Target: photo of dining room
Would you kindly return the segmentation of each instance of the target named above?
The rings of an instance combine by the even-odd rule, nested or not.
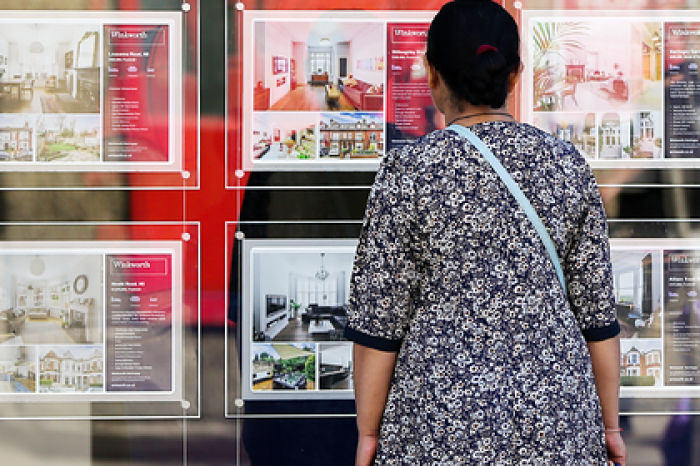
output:
[[[32,23],[4,22],[0,30],[0,113],[100,113],[100,27],[95,24],[40,22]]]
[[[632,111],[643,108],[661,109],[663,93],[661,42],[661,23],[648,23],[630,20],[583,19],[575,21],[535,21],[532,25],[532,33],[529,37],[532,57],[533,110],[537,112],[552,111],[576,112],[581,111],[605,111],[610,108],[619,111]]]
[[[0,286],[5,292],[0,298],[0,345],[59,344],[85,344],[102,342],[104,322],[102,273],[103,256],[94,254],[43,254],[0,254]]]
[[[615,290],[615,307],[617,316],[621,329],[620,338],[660,338],[662,326],[661,310],[663,293],[662,288],[663,263],[661,252],[657,250],[619,250],[613,249],[611,253]]]
[[[347,321],[346,315],[350,276],[354,252],[352,248],[334,249],[319,247],[311,249],[254,248],[251,254],[253,277],[251,303],[251,326],[254,341],[290,342],[338,341],[343,339],[343,330]]]
[[[334,110],[339,111],[383,111],[385,54],[382,23],[367,21],[359,22],[320,20],[316,21],[258,21],[254,22],[253,98],[255,110],[302,111]]]
[[[596,158],[597,136],[597,132],[596,117],[595,113],[539,113],[534,115],[534,125],[544,130],[550,134],[570,143],[585,157],[591,159]]]
[[[15,114],[0,114],[0,162],[30,162],[34,159],[35,137],[35,123],[36,119],[33,115]]]
[[[280,390],[315,390],[317,374],[315,344],[311,343],[279,343],[275,344],[252,344],[252,369],[251,376],[252,390],[257,391]]]
[[[101,155],[101,140],[100,119],[99,115],[81,115],[60,114],[56,115],[40,115],[37,122],[37,161],[44,162],[91,162],[100,161]]]
[[[253,133],[252,142],[252,152],[253,160],[273,161],[280,160],[308,160],[317,158],[317,131],[320,115],[316,113],[286,113],[256,112],[254,115],[252,129]]]
[[[319,371],[319,388],[322,390],[353,390],[354,386],[352,374],[353,367],[352,362],[352,344],[348,343],[324,343],[319,345],[319,351],[320,362]]]

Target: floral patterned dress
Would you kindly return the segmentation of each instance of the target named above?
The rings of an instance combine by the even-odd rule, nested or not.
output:
[[[399,353],[382,424],[376,465],[604,465],[606,461],[603,424],[586,340],[605,340],[620,333],[614,310],[611,264],[605,215],[595,179],[585,160],[572,146],[524,123],[488,122],[469,127],[489,147],[519,185],[545,224],[557,249],[567,281],[568,298],[562,289],[551,261],[533,225],[490,165],[468,141],[449,129],[430,133],[411,145],[388,153],[379,170],[370,196],[353,270],[346,337],[361,345]]]

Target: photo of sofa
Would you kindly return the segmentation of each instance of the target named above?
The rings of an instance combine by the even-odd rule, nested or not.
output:
[[[383,110],[383,100],[384,88],[383,84],[373,85],[364,81],[356,79],[351,76],[346,79],[341,81],[340,87],[343,94],[356,109],[362,111],[368,111],[370,110],[379,111]]]

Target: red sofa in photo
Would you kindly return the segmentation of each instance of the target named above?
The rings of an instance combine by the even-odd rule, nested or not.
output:
[[[384,88],[383,84],[375,85],[351,78],[345,80],[343,87],[343,93],[348,100],[359,110],[364,111],[379,111],[383,110],[383,96]]]

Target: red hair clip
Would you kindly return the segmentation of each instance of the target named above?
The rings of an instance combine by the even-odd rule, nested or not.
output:
[[[486,45],[481,45],[477,50],[476,55],[480,55],[485,52],[488,51],[493,51],[498,52],[498,50],[496,47],[489,45],[484,44]]]

